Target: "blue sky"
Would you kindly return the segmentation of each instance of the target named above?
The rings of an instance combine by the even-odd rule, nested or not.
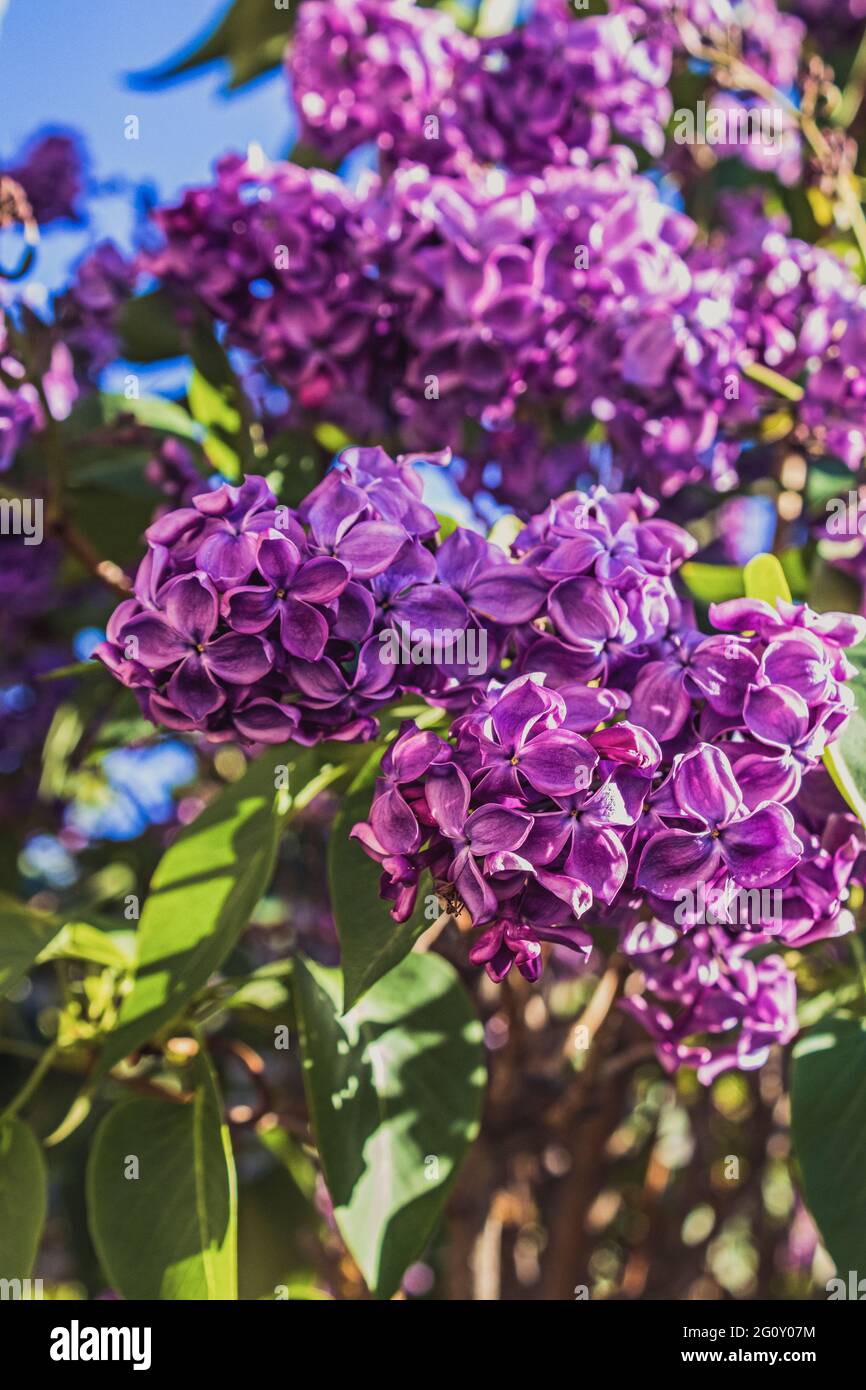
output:
[[[48,126],[71,126],[83,133],[91,154],[91,174],[99,184],[114,179],[154,183],[162,199],[171,198],[183,185],[205,180],[216,154],[257,140],[271,157],[284,154],[291,138],[292,122],[285,83],[273,77],[227,99],[222,92],[223,73],[219,68],[155,93],[132,91],[127,84],[127,73],[155,66],[185,46],[227,7],[216,0],[17,0],[0,0],[0,163],[7,161],[34,130]],[[83,233],[57,232],[47,239],[40,264],[41,279],[58,284],[62,266],[99,236],[110,234],[124,241],[129,231],[128,201],[119,196],[96,199],[92,225]],[[124,137],[124,119],[131,114],[140,120],[140,140],[131,142]]]

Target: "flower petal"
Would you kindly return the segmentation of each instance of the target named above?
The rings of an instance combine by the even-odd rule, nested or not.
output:
[[[691,710],[691,702],[684,688],[684,670],[678,661],[653,661],[643,667],[634,688],[629,712],[631,717],[661,741],[673,738],[680,732]]]
[[[708,834],[692,834],[686,831],[668,830],[657,833],[649,839],[642,854],[636,878],[636,885],[663,899],[672,900],[683,890],[694,890],[698,883],[711,877],[721,861],[720,843]]]
[[[172,666],[189,654],[191,645],[181,638],[163,617],[157,614],[144,613],[125,623],[122,633],[123,650],[130,653],[130,659],[137,661],[147,668],[156,670]],[[135,647],[130,644],[134,639]]]
[[[486,806],[472,813],[467,822],[465,832],[474,854],[482,856],[505,850],[516,850],[523,844],[532,826],[532,817],[504,807]]]
[[[445,836],[459,842],[463,840],[470,797],[470,787],[465,775],[455,766],[447,765],[441,768],[432,768],[430,777],[425,784],[425,797],[432,817]]]
[[[225,703],[225,695],[212,679],[203,660],[196,653],[189,656],[180,664],[169,682],[166,692],[167,699],[182,713],[197,723],[203,722],[208,716]]]
[[[795,833],[793,816],[785,807],[770,802],[745,818],[725,828],[720,838],[724,860],[734,878],[745,888],[758,888],[777,883],[799,863],[805,848]]]
[[[713,827],[725,825],[737,814],[742,805],[742,797],[728,759],[722,750],[705,743],[677,760],[673,773],[673,786],[676,800],[683,813]]]
[[[216,593],[209,582],[194,575],[179,577],[166,586],[163,597],[167,619],[178,634],[186,638],[193,644],[205,644],[217,627],[218,613],[218,602]]]
[[[592,772],[598,761],[598,756],[590,743],[581,735],[562,729],[553,731],[544,731],[529,740],[520,751],[517,765],[520,772],[538,792],[553,796],[566,796],[589,787]]]
[[[338,558],[349,566],[356,579],[369,578],[382,573],[390,566],[408,540],[407,532],[401,527],[382,522],[364,521],[358,523],[344,536],[339,545]]]
[[[232,684],[251,685],[272,669],[273,662],[270,645],[255,636],[231,633],[217,639],[207,646],[204,659],[210,672],[219,678]]]
[[[318,661],[323,654],[329,635],[328,625],[323,615],[309,604],[296,601],[292,596],[279,601],[280,635],[282,647],[293,656],[312,662]]]

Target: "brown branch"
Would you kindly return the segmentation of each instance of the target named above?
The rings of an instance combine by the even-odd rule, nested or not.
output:
[[[49,519],[49,527],[51,532],[69,553],[77,559],[84,569],[121,597],[128,598],[132,592],[133,587],[132,582],[120,567],[110,560],[102,559],[86,537],[65,516],[55,515]]]

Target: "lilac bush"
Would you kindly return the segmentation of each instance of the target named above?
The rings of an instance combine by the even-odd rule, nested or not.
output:
[[[826,1260],[800,1191],[839,1270],[859,1268],[866,1211],[858,1164],[866,968],[862,937],[866,874],[866,482],[866,223],[861,0],[621,0],[468,6],[395,0],[305,0],[291,9],[233,0],[202,46],[138,80],[150,88],[227,60],[233,90],[272,72],[292,103],[294,147],[273,131],[217,158],[213,174],[174,195],[141,187],[123,246],[104,239],[98,200],[130,188],[121,170],[97,179],[76,136],[42,128],[19,153],[0,151],[0,754],[1,1185],[14,1162],[13,1247],[36,1251],[46,1195],[37,1133],[51,1158],[52,1246],[39,1260],[128,1298],[272,1298],[272,1272],[299,1269],[300,1296],[511,1297],[815,1297]],[[65,1142],[87,1154],[88,1220],[70,1204]],[[43,244],[60,226],[75,242],[66,284],[54,284]],[[189,1151],[168,1183],[152,1115]],[[292,1243],[251,1262],[255,1222]],[[435,1238],[457,1171],[480,1126],[483,1141]],[[142,1147],[135,1211],[116,1176]],[[190,1209],[215,1239],[187,1236]]]

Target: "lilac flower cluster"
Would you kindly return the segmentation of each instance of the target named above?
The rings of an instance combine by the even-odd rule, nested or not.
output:
[[[0,179],[7,176],[23,190],[35,221],[42,226],[61,220],[82,221],[82,201],[84,181],[84,159],[78,140],[71,135],[60,133],[42,135],[33,141],[21,152],[13,165],[0,169]]]
[[[464,453],[467,420],[489,432],[555,409],[568,421],[595,420],[624,458],[638,458],[672,490],[709,470],[729,478],[735,449],[718,441],[722,419],[730,429],[753,416],[757,390],[736,374],[741,338],[732,320],[733,281],[702,260],[691,267],[685,256],[696,229],[688,219],[664,206],[650,182],[634,176],[634,158],[623,152],[603,165],[550,169],[544,179],[495,176],[470,182],[432,176],[420,165],[402,167],[391,179],[356,197],[330,175],[278,165],[262,173],[234,159],[222,161],[215,187],[190,191],[179,208],[159,213],[167,244],[145,263],[186,301],[196,295],[228,328],[229,342],[253,352],[292,396],[291,417],[297,424],[324,417],[362,436],[397,435],[408,448],[449,446]]]
[[[687,65],[691,30],[746,61],[760,78],[789,91],[797,78],[803,23],[762,0],[746,8],[721,0],[619,2],[607,16],[573,15],[563,0],[546,0],[507,36],[469,38],[440,12],[393,0],[305,0],[289,60],[307,139],[336,159],[362,142],[379,141],[379,173],[363,176],[355,190],[327,172],[230,156],[220,162],[213,185],[189,190],[179,205],[156,214],[163,245],[143,257],[142,268],[168,285],[182,319],[202,304],[226,329],[228,346],[244,349],[289,394],[271,393],[277,428],[337,423],[362,442],[387,440],[392,450],[449,447],[466,463],[464,489],[474,495],[480,483],[523,511],[603,467],[616,487],[639,478],[657,494],[672,497],[690,482],[731,490],[757,418],[778,405],[771,390],[748,376],[755,362],[801,381],[806,391],[795,421],[799,442],[837,453],[854,467],[863,455],[862,290],[836,257],[792,239],[783,219],[766,217],[758,197],[730,199],[729,227],[704,240],[692,220],[672,209],[619,138],[656,150],[669,110],[670,64]],[[116,307],[128,291],[128,269],[102,253],[81,277],[63,321],[99,367],[112,353]],[[744,94],[725,88],[718,97],[742,102]]]
[[[219,161],[215,186],[187,191],[178,208],[161,210],[156,218],[166,240],[163,249],[144,259],[144,267],[181,295],[181,305],[202,301],[216,318],[229,324],[231,343],[254,352],[276,378],[295,394],[300,409],[330,409],[335,392],[357,400],[368,395],[374,364],[370,348],[389,329],[379,287],[365,273],[350,231],[357,204],[344,183],[326,172],[279,164],[262,171],[232,155]]]
[[[0,474],[11,467],[19,450],[33,434],[42,429],[45,423],[45,407],[36,386],[28,379],[25,367],[10,349],[9,337],[3,314],[0,309]],[[67,419],[78,394],[71,354],[63,342],[55,341],[42,380],[45,400],[53,418],[60,421]]]
[[[135,597],[121,603],[109,622],[107,639],[97,653],[123,682],[135,690],[146,716],[170,729],[205,730],[211,739],[263,742],[369,738],[378,730],[374,712],[403,689],[421,690],[429,699],[465,698],[472,684],[485,677],[501,648],[508,624],[529,620],[541,605],[544,591],[535,571],[476,534],[458,529],[434,551],[439,519],[421,500],[421,483],[410,458],[393,461],[380,449],[356,449],[306,498],[298,511],[279,505],[263,479],[250,476],[239,488],[226,484],[160,516],[147,531],[148,550],[136,578]]]
[[[375,141],[390,163],[406,160],[457,173],[472,159],[526,173],[539,173],[551,164],[571,164],[577,152],[604,157],[617,141],[629,140],[659,158],[673,104],[668,87],[674,62],[681,64],[705,41],[737,58],[763,80],[788,93],[798,78],[805,26],[799,18],[781,13],[774,0],[750,0],[749,5],[723,0],[695,0],[676,6],[656,0],[616,0],[607,15],[576,15],[565,0],[538,0],[522,23],[503,35],[470,39],[440,10],[418,10],[402,0],[308,0],[302,7],[286,67],[299,111],[302,140],[336,160],[361,144]],[[722,149],[719,154],[737,153],[758,167],[776,168],[788,183],[800,172],[800,140],[793,125],[770,149],[751,144],[740,150]],[[753,95],[711,87],[712,104],[738,111],[758,104]]]
[[[422,10],[408,0],[313,0],[301,6],[294,38],[287,56],[287,69],[300,118],[302,138],[321,151],[325,159],[338,160],[362,143],[377,141],[382,151],[398,157],[419,157],[431,129],[430,120],[446,127],[443,156],[434,136],[434,158],[449,158],[464,141],[453,139],[455,107],[453,89],[455,70],[478,56],[478,45],[461,32],[449,17],[436,9]]]
[[[6,379],[0,376],[0,474],[10,468],[19,449],[37,425],[39,418],[38,400],[35,393],[24,383],[25,369],[9,349],[8,336],[3,314],[0,309],[0,368]]]
[[[564,0],[541,0],[525,24],[502,37],[470,39],[440,10],[420,10],[402,0],[317,0],[304,4],[286,65],[300,114],[302,138],[334,159],[371,140],[392,160],[411,159],[436,168],[465,166],[468,159],[507,165],[516,171],[535,172],[549,163],[566,164],[575,150],[604,155],[616,136],[632,138],[657,155],[664,145],[663,128],[670,114],[670,49],[641,39],[645,17],[637,5],[617,15],[583,18],[577,23]]]
[[[560,500],[516,542],[551,585],[544,619],[517,639],[521,654],[505,687],[497,679],[452,726],[450,742],[406,725],[386,756],[370,815],[353,833],[382,867],[382,892],[398,921],[410,915],[422,874],[430,873],[442,902],[465,909],[478,933],[470,957],[499,980],[515,965],[529,979],[538,978],[545,941],[589,953],[602,926],[618,928],[620,948],[640,974],[627,1006],[647,1025],[665,1065],[696,1064],[705,1080],[726,1066],[760,1066],[771,1042],[788,1040],[796,1029],[794,977],[779,958],[751,959],[758,947],[800,946],[853,929],[845,904],[849,881],[866,848],[857,819],[847,813],[822,766],[822,754],[851,713],[846,648],[866,637],[866,620],[842,614],[817,615],[803,605],[737,600],[710,608],[715,635],[704,636],[668,593],[654,594],[652,579],[683,557],[675,532],[651,520],[621,524],[612,539],[598,534],[624,499],[613,500],[586,520],[582,535],[562,524],[588,499]],[[667,623],[659,642],[640,629]],[[621,646],[622,633],[640,637],[637,647]]]
[[[772,391],[748,376],[753,362],[804,384],[795,425],[803,442],[835,452],[854,468],[862,457],[864,297],[856,278],[832,255],[790,237],[783,219],[766,217],[755,197],[727,201],[728,229],[700,245],[692,220],[664,205],[650,181],[636,175],[633,157],[622,151],[601,164],[549,168],[542,178],[496,173],[468,180],[430,174],[421,164],[405,165],[357,194],[328,174],[280,164],[259,170],[234,157],[221,162],[215,186],[189,191],[180,206],[158,214],[166,244],[144,262],[178,297],[181,314],[199,300],[227,327],[228,342],[251,353],[291,395],[287,423],[305,428],[320,419],[343,426],[359,439],[392,438],[408,449],[449,447],[467,461],[466,489],[481,483],[530,511],[541,468],[553,472],[553,493],[597,467],[585,439],[594,430],[624,486],[637,477],[665,497],[705,478],[723,492],[734,486],[743,449],[759,415],[778,405]]]
[[[132,294],[137,280],[136,267],[109,241],[102,241],[84,256],[77,266],[71,283],[55,304],[55,319],[59,330],[72,351],[83,379],[95,379],[119,354],[118,320],[120,312]]]
[[[608,693],[585,688],[624,667],[649,644],[663,641],[680,608],[670,578],[695,546],[685,531],[654,516],[658,504],[642,494],[566,494],[524,529],[510,555],[476,533],[459,528],[438,544],[439,519],[421,500],[421,482],[410,455],[394,462],[380,449],[351,449],[295,511],[279,505],[262,478],[248,478],[239,489],[226,484],[160,516],[147,531],[148,552],[136,578],[135,595],[116,609],[99,653],[119,678],[136,690],[147,716],[171,728],[204,728],[211,737],[273,742],[293,735],[308,742],[320,737],[364,738],[376,733],[375,709],[401,691],[412,690],[451,708],[464,707],[501,661],[518,670],[546,671],[551,681],[569,689],[591,727],[615,706]]]

